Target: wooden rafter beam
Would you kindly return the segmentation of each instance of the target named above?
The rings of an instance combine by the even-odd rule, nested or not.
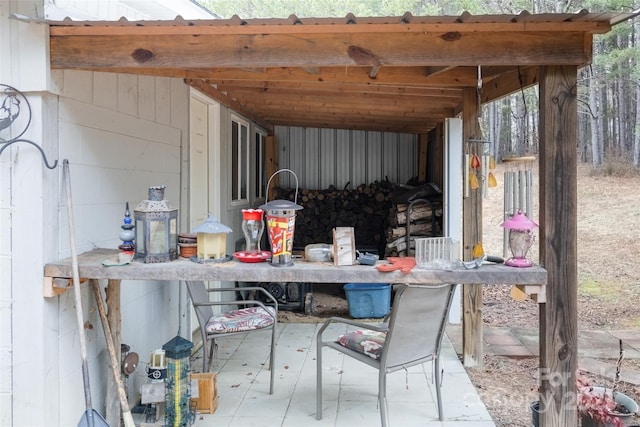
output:
[[[264,81],[232,80],[225,80],[217,81],[207,80],[207,82],[222,91],[236,92],[241,91],[249,93],[258,91],[275,94],[284,92],[293,93],[355,93],[374,95],[386,95],[420,97],[428,97],[436,100],[457,99],[461,98],[461,89],[452,88],[410,87],[398,85],[369,85],[314,82],[298,82],[276,81],[268,82]]]
[[[414,67],[402,66],[393,67],[389,66],[382,67],[378,73],[375,80],[371,80],[369,76],[369,67],[355,65],[346,67],[269,67],[257,69],[218,67],[207,69],[189,69],[185,72],[188,78],[198,78],[212,81],[233,80],[263,81],[265,82],[280,81],[315,84],[337,83],[342,84],[357,84],[371,86],[382,86],[423,87],[448,88],[475,87],[477,83],[477,67],[456,67],[441,73],[429,75],[427,67],[419,66]]]
[[[486,103],[491,102],[520,90],[534,85],[538,83],[539,75],[538,67],[524,67],[519,69],[517,68],[509,72],[505,73],[499,77],[493,80],[488,84],[483,85],[481,92],[481,103]]]
[[[66,68],[90,70],[167,68],[256,67],[289,67],[330,66],[346,67],[358,65],[349,52],[349,47],[354,46],[373,55],[382,67],[389,66],[475,66],[479,64],[492,66],[560,64],[558,65],[585,65],[591,58],[591,45],[585,42],[585,34],[578,32],[564,32],[560,38],[554,33],[534,32],[513,33],[508,39],[502,32],[486,32],[480,37],[474,33],[389,33],[382,37],[374,33],[357,33],[348,35],[349,45],[345,46],[345,34],[256,34],[246,35],[178,34],[156,35],[113,35],[60,36],[52,34],[50,38],[52,69]],[[366,67],[369,80],[370,67]],[[284,53],[283,46],[288,46]]]

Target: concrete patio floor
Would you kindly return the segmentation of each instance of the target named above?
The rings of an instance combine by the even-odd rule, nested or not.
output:
[[[329,349],[324,349],[323,358],[324,385],[323,420],[316,420],[316,332],[321,325],[313,323],[281,323],[278,327],[278,340],[276,358],[275,393],[269,396],[269,371],[267,367],[270,333],[266,331],[219,340],[218,354],[212,369],[217,375],[219,406],[214,414],[197,414],[195,425],[203,427],[337,426],[353,427],[380,425],[380,415],[377,403],[377,370]],[[438,420],[432,371],[434,366],[429,362],[413,368],[388,375],[388,395],[391,426],[456,427],[494,427],[495,425],[462,366],[450,341],[445,337],[442,350],[444,422]],[[193,358],[191,367],[195,372],[202,369],[201,358]],[[338,336],[347,329],[337,325],[328,331]]]

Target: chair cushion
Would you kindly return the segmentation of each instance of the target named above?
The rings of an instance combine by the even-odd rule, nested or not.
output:
[[[385,340],[386,336],[386,332],[371,331],[365,330],[357,330],[338,337],[338,343],[350,349],[368,356],[376,360],[380,358]]]
[[[239,332],[259,329],[271,326],[274,322],[274,318],[268,313],[271,312],[275,317],[276,313],[274,307],[267,307],[268,312],[261,307],[248,307],[214,315],[207,321],[206,330],[209,333],[224,333]]]

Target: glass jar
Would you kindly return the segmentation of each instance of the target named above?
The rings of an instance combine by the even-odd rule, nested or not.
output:
[[[263,213],[263,209],[242,209],[243,220],[242,227],[245,239],[245,252],[261,252],[260,243],[264,230]]]

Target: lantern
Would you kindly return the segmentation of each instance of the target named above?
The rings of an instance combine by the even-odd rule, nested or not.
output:
[[[136,236],[135,253],[134,259],[141,260],[145,263],[155,263],[171,261],[177,259],[177,220],[178,210],[168,201],[164,199],[165,186],[149,187],[148,199],[141,202],[134,210]]]
[[[226,260],[226,235],[233,230],[218,221],[214,215],[210,215],[205,222],[193,229],[192,232],[197,234],[197,258],[201,260]]]
[[[179,336],[176,336],[168,342],[164,344],[162,348],[165,352],[167,367],[167,376],[165,382],[165,426],[170,427],[179,427],[191,425],[195,416],[190,407],[190,369],[189,362],[193,343]]]
[[[274,200],[264,204],[259,208],[266,210],[266,218],[269,240],[271,247],[271,265],[276,266],[287,266],[292,265],[292,257],[296,210],[304,209],[303,207],[293,202],[285,200]],[[295,202],[297,201],[298,185],[297,177],[294,172],[285,168],[274,173],[270,178],[267,184],[267,190],[272,178],[280,172],[287,171],[293,174],[296,180]]]
[[[526,258],[528,252],[533,242],[533,230],[539,226],[519,210],[518,212],[509,219],[505,221],[502,225],[508,232],[508,246],[513,256],[505,261],[505,265],[516,267],[530,267],[534,264]]]

